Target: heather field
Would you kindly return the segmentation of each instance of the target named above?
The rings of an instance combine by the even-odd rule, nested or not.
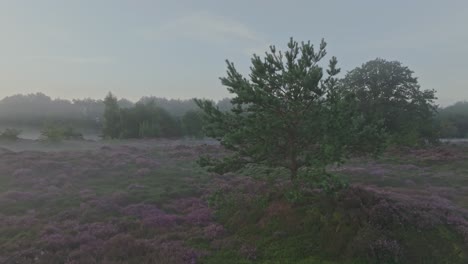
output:
[[[353,159],[342,166],[329,168],[330,172],[343,177],[350,183],[349,187],[332,195],[304,184],[296,189],[289,186],[286,174],[251,168],[235,174],[218,175],[206,172],[197,165],[196,161],[200,155],[223,155],[224,149],[210,141],[154,140],[66,143],[46,145],[33,141],[21,141],[0,147],[0,263],[88,264],[159,263],[468,263],[468,143],[447,144],[427,149],[403,149],[388,151],[378,159]]]

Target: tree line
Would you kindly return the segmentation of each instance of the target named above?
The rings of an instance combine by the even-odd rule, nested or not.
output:
[[[440,128],[440,136],[443,138],[468,138],[468,101],[461,101],[454,104],[444,108],[440,108],[438,112],[437,119],[438,124]]]
[[[57,131],[73,129],[78,132],[84,130],[101,133],[105,120],[104,116],[105,110],[105,100],[97,100],[88,98],[68,100],[60,99],[54,99],[42,93],[24,95],[20,94],[6,97],[0,100],[0,127],[13,129],[18,133],[18,128],[22,129],[35,128],[42,131]],[[173,137],[186,135],[195,136],[200,136],[199,110],[194,101],[190,100],[169,99],[156,97],[143,97],[136,103],[123,98],[116,100],[121,115],[122,125],[127,128],[118,136],[126,138],[162,136]],[[228,110],[230,106],[229,99],[223,99],[216,103],[222,109]],[[165,124],[157,124],[162,126],[160,133],[156,131],[156,120]],[[156,118],[148,118],[152,114],[156,114]],[[140,121],[144,123],[140,129]]]
[[[217,108],[208,110],[207,103],[195,100],[178,100],[154,97],[143,97],[136,103],[123,99],[118,99],[110,93],[104,100],[86,99],[76,99],[72,100],[54,99],[42,93],[10,96],[0,100],[0,125],[4,127],[27,126],[46,127],[53,123],[76,129],[91,128],[102,133],[105,138],[132,138],[169,137],[213,135],[209,123],[204,133],[202,129],[204,119],[210,119],[215,110],[220,110],[219,115],[227,115],[234,106],[232,113],[245,113],[245,108],[258,100],[265,100],[262,107],[272,107],[278,111],[292,111],[292,113],[281,113],[293,120],[307,120],[307,116],[326,116],[326,113],[310,113],[308,108],[300,110],[295,100],[309,96],[309,100],[320,102],[320,107],[314,105],[313,109],[317,109],[335,100],[335,106],[359,113],[352,117],[358,117],[369,124],[379,125],[374,129],[382,129],[379,133],[386,133],[386,143],[413,145],[423,142],[433,142],[439,138],[463,138],[468,136],[468,102],[462,102],[443,108],[438,107],[434,104],[435,96],[434,90],[421,90],[417,80],[410,69],[397,61],[388,61],[379,58],[368,62],[350,71],[342,79],[334,75],[324,79],[324,73],[333,73],[309,66],[310,73],[306,76],[304,63],[314,64],[318,63],[318,59],[326,53],[324,49],[315,54],[311,52],[295,65],[292,57],[286,58],[275,50],[262,59],[257,55],[252,58],[253,70],[250,83],[240,77],[233,64],[228,64],[228,77],[220,79],[232,94],[237,94],[232,85],[241,85],[240,94],[251,93],[249,99],[227,98],[217,102],[208,102]],[[313,95],[304,95],[303,89],[293,93],[286,90],[296,87],[302,88],[312,84],[317,86]],[[299,56],[301,52],[306,52],[306,47],[298,47],[295,56]],[[319,125],[320,122],[316,121],[318,127],[331,126],[331,122]],[[334,133],[347,130],[336,126]],[[354,103],[344,105],[343,98]],[[271,126],[276,123],[262,119]],[[289,67],[297,67],[294,74]],[[323,108],[331,111],[332,105]],[[280,90],[273,88],[283,85]],[[325,84],[334,87],[326,88]],[[204,112],[200,111],[199,105]]]
[[[162,108],[155,99],[146,98],[137,103],[132,107],[124,108],[120,107],[117,98],[110,92],[104,100],[105,110],[103,116],[102,136],[105,138],[113,139],[118,138],[170,138],[186,136],[193,137],[202,137],[202,132],[203,120],[202,113],[196,109],[187,108],[184,114],[179,117]]]

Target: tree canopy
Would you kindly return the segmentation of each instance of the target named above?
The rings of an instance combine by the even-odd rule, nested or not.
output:
[[[435,108],[434,101],[436,99],[434,90],[421,90],[417,78],[413,76],[413,72],[408,67],[404,66],[398,61],[388,61],[378,58],[365,63],[361,66],[354,69],[347,73],[341,84],[342,89],[346,90],[354,94],[356,99],[359,110],[365,117],[369,123],[382,122],[389,137],[391,143],[402,144],[416,144],[421,140],[427,140],[434,141],[438,137],[434,125]]]
[[[452,105],[439,109],[437,119],[440,126],[442,138],[464,138],[468,137],[468,102],[464,101],[460,101]]]

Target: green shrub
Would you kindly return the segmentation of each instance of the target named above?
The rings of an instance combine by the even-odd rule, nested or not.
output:
[[[58,125],[53,124],[49,124],[45,126],[44,127],[41,132],[41,139],[52,142],[59,142],[63,140],[79,140],[83,139],[83,135],[80,133],[76,131],[71,127],[70,126],[66,127],[65,127]]]
[[[11,128],[7,128],[2,132],[0,134],[0,139],[11,140],[17,140],[22,132],[21,130]]]

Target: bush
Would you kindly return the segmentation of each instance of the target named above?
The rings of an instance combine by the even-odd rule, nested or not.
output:
[[[13,140],[17,140],[22,132],[21,130],[14,129],[10,128],[6,128],[3,132],[0,133],[0,139]]]
[[[83,135],[80,133],[76,131],[71,127],[70,126],[66,127],[61,126],[53,124],[48,124],[42,129],[41,134],[41,139],[48,141],[55,142],[59,142],[63,140],[79,140],[83,139]]]

